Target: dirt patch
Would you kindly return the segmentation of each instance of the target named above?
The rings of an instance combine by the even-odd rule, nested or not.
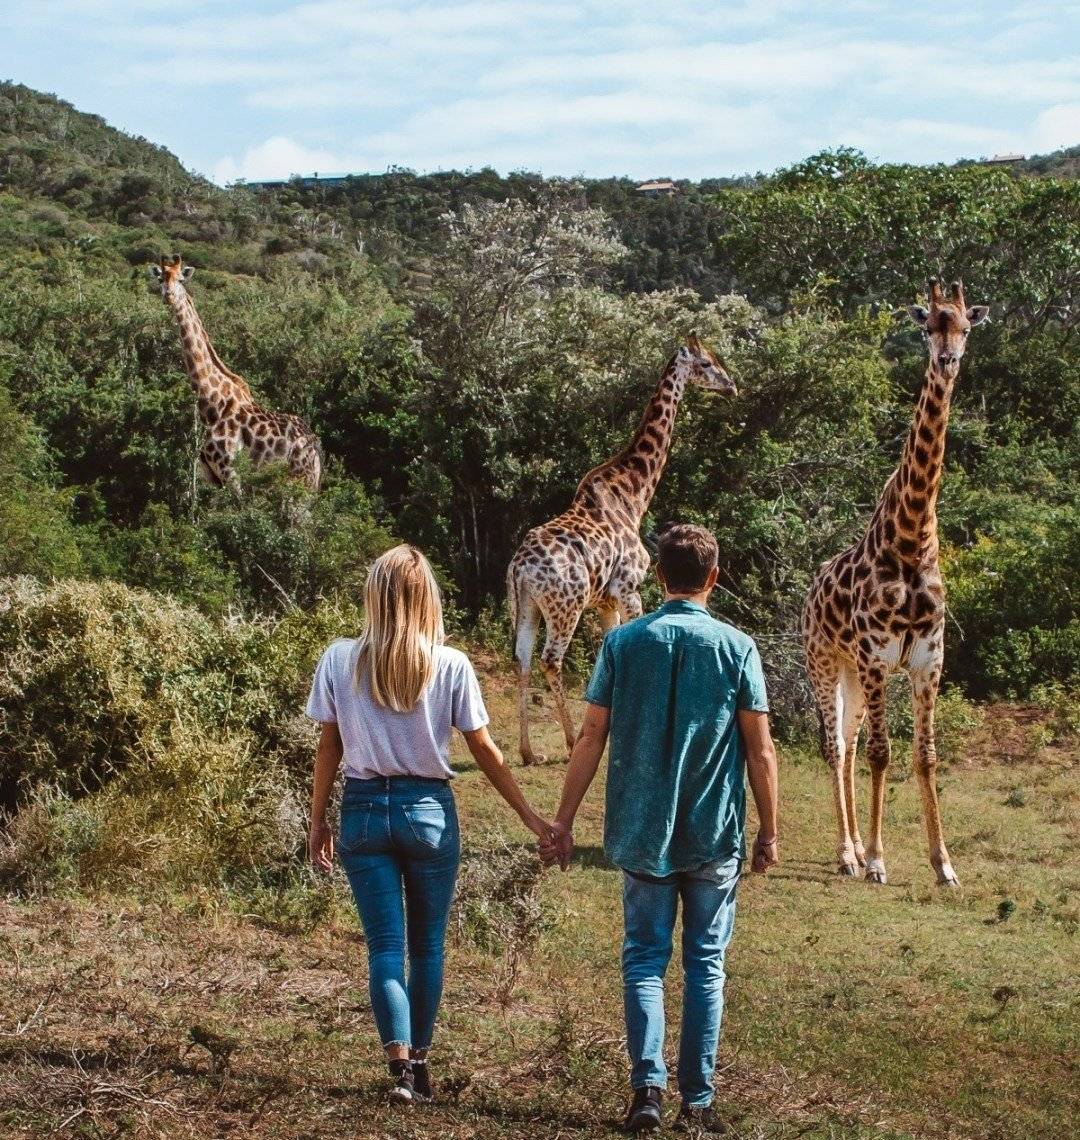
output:
[[[1042,763],[1050,765],[1068,765],[1075,761],[1076,741],[1060,735],[1052,713],[1037,705],[999,702],[983,707],[983,722],[972,734],[965,747],[967,759],[964,766],[985,768],[997,764],[1008,766],[1029,763]]]

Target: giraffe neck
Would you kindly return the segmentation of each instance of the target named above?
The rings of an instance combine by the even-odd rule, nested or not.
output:
[[[891,482],[891,493],[884,496],[883,503],[895,526],[893,544],[902,559],[920,561],[937,553],[937,525],[936,504],[942,475],[946,431],[949,418],[953,381],[940,374],[931,361],[927,368],[912,424],[907,437],[900,463]]]
[[[251,402],[251,394],[246,384],[223,364],[212,344],[190,296],[184,289],[178,288],[169,294],[169,305],[177,321],[180,332],[185,369],[192,387],[199,398],[216,404],[231,396],[245,402]]]
[[[638,427],[626,447],[608,465],[611,473],[625,476],[631,488],[631,506],[639,519],[643,517],[649,506],[665,467],[672,439],[676,414],[685,389],[687,378],[673,359],[668,365],[644,411]]]

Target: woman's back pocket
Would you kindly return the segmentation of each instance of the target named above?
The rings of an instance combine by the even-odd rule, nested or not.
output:
[[[403,806],[402,810],[413,838],[423,847],[432,850],[438,850],[455,825],[453,810],[435,798]]]

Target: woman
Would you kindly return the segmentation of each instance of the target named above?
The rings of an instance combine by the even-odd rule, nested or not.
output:
[[[460,853],[460,839],[449,762],[451,728],[460,729],[476,762],[500,794],[537,836],[549,837],[551,828],[529,807],[486,727],[488,718],[474,670],[465,654],[445,646],[440,593],[428,562],[416,548],[401,544],[382,555],[371,567],[365,587],[366,626],[360,638],[335,641],[324,653],[317,667],[306,713],[323,725],[315,764],[309,851],[313,864],[324,871],[332,869],[333,836],[326,820],[328,802],[342,757],[346,765],[339,848],[365,933],[369,956],[369,988],[374,1015],[395,1082],[390,1099],[405,1102],[432,1099],[427,1059],[442,989],[445,935]]]

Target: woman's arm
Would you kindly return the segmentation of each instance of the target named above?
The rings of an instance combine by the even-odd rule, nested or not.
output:
[[[333,865],[333,835],[326,821],[326,814],[331,793],[343,753],[343,746],[337,723],[323,723],[314,766],[311,817],[309,835],[309,855],[312,863],[319,869],[330,873]]]
[[[511,770],[506,764],[501,751],[492,739],[486,727],[462,733],[474,759],[484,774],[506,802],[518,815],[524,824],[539,837],[546,838],[550,835],[550,825],[528,805]]]

